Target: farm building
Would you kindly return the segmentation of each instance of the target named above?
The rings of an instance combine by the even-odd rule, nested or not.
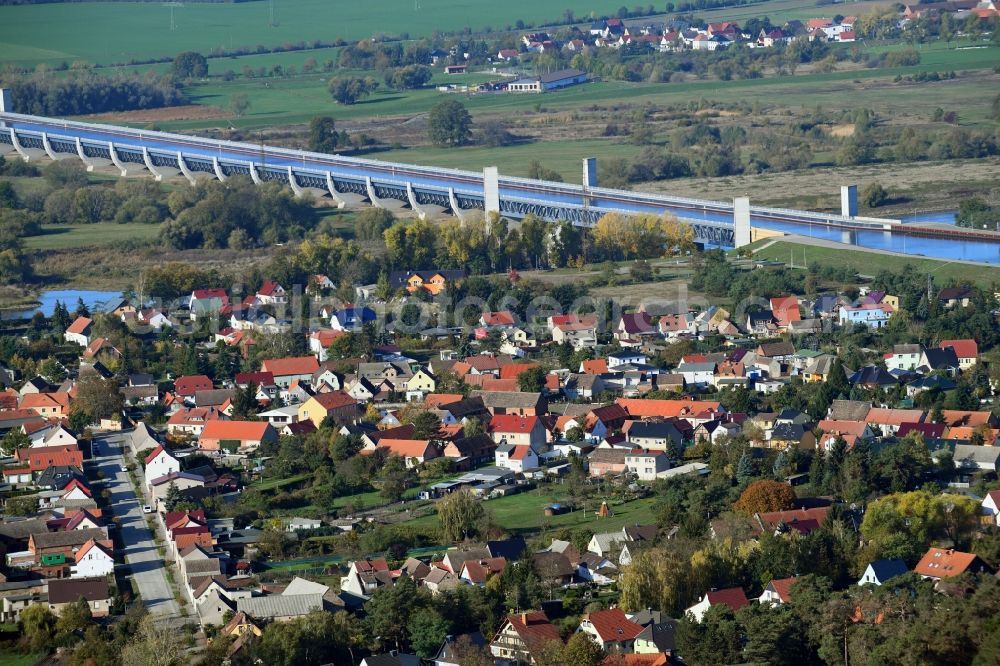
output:
[[[567,69],[532,77],[519,79],[512,82],[508,85],[508,92],[519,92],[539,93],[587,82],[588,78],[586,72],[574,69]]]

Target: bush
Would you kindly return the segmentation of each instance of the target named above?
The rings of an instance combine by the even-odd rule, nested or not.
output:
[[[860,201],[866,208],[876,208],[885,204],[888,198],[888,194],[884,187],[876,182],[868,185],[861,191]]]

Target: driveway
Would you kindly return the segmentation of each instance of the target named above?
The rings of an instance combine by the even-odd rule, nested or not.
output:
[[[142,511],[143,500],[138,498],[126,472],[120,469],[125,463],[121,447],[126,435],[116,433],[95,437],[93,456],[98,469],[104,473],[106,488],[110,489],[114,515],[121,520],[119,529],[125,548],[125,557],[144,604],[151,613],[166,616],[178,616],[179,609],[165,574],[166,564],[160,556]]]

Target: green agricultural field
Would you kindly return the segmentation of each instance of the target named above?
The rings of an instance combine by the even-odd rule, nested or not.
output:
[[[990,119],[991,88],[980,80],[963,79],[934,83],[892,83],[892,77],[927,72],[965,71],[990,69],[1000,58],[1000,46],[977,49],[923,48],[921,64],[910,67],[851,70],[773,78],[725,81],[710,80],[663,84],[612,81],[592,83],[542,95],[484,94],[457,94],[472,112],[511,113],[540,105],[548,109],[565,110],[603,103],[619,103],[626,98],[630,103],[678,104],[701,98],[722,102],[753,101],[790,107],[871,107],[887,114],[924,112],[928,115],[938,106],[948,107],[962,99],[962,124],[986,124]],[[432,88],[412,91],[380,90],[356,104],[346,106],[333,103],[326,89],[328,75],[274,79],[241,79],[230,82],[214,81],[189,87],[185,92],[194,103],[227,109],[234,94],[247,94],[252,106],[245,117],[223,121],[239,127],[251,128],[304,122],[321,113],[340,119],[414,115],[427,111],[446,95]],[[165,129],[190,130],[220,126],[218,118],[158,123]],[[473,84],[496,77],[487,73],[452,77],[438,74],[432,83]],[[240,59],[225,62],[239,63]]]
[[[271,2],[219,3],[195,3],[173,8],[174,27],[171,31],[171,8],[159,3],[70,3],[51,5],[6,6],[0,9],[0,52],[5,60],[29,65],[81,59],[101,64],[144,58],[171,56],[182,50],[208,52],[215,48],[249,47],[319,40],[330,42],[338,38],[356,41],[376,34],[428,36],[439,30],[513,26],[518,19],[535,23],[559,19],[567,8],[584,18],[592,13],[613,14],[621,5],[621,0],[599,0],[584,3],[579,0],[512,0],[502,3],[462,0],[381,0],[366,3],[349,0],[275,0]]]
[[[134,223],[126,224],[98,223],[96,224],[64,225],[43,225],[43,234],[25,238],[25,248],[29,250],[58,250],[74,248],[106,246],[121,241],[152,241],[159,235],[159,225],[140,224]]]

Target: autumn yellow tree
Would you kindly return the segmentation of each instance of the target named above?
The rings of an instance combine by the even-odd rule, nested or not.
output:
[[[747,486],[733,507],[736,512],[747,514],[761,513],[791,509],[796,498],[795,493],[789,485],[774,480],[759,480]]]
[[[612,258],[619,256],[624,259],[647,258],[669,255],[689,250],[693,245],[693,229],[687,224],[670,215],[659,216],[651,214],[628,215],[617,213],[608,213],[600,218],[592,230],[591,235],[595,245]]]

